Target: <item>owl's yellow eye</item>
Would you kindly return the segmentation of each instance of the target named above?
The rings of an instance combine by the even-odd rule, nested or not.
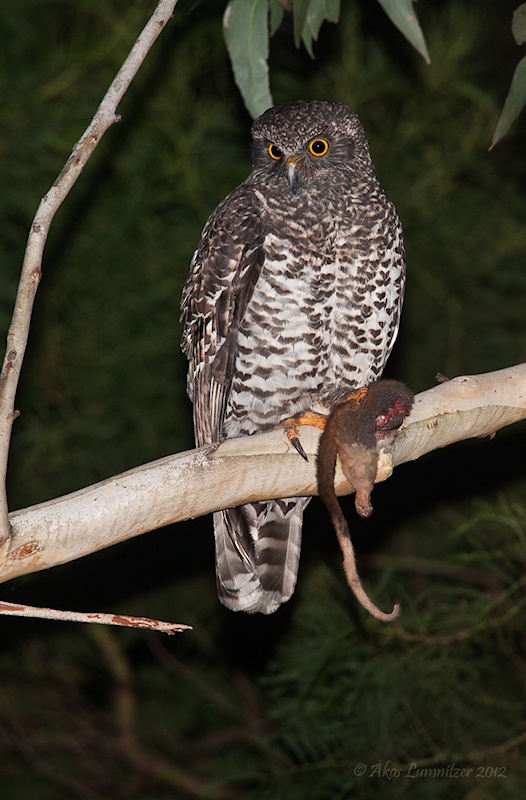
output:
[[[317,157],[324,156],[328,152],[329,148],[329,144],[327,140],[323,138],[317,138],[312,140],[309,144],[308,149],[311,154]]]
[[[282,156],[282,152],[280,150],[275,144],[271,143],[268,146],[268,152],[270,156],[273,160],[277,161],[281,160]]]

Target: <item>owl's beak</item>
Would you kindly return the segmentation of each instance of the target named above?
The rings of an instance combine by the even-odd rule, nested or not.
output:
[[[287,179],[292,192],[295,194],[297,192],[299,180],[299,176],[298,173],[301,167],[299,158],[293,155],[288,158],[285,163],[287,174]]]

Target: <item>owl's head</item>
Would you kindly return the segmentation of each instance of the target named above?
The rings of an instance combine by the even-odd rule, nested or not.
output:
[[[315,181],[318,185],[320,178],[325,176],[334,178],[337,171],[369,172],[372,168],[366,136],[358,117],[344,104],[332,101],[295,101],[268,109],[252,123],[253,146],[252,150],[253,166],[255,170],[269,174],[279,183],[288,185],[294,194],[301,188],[308,188],[309,183]]]

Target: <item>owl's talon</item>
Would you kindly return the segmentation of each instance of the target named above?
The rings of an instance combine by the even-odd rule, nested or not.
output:
[[[307,462],[309,461],[308,457],[301,444],[300,440],[298,436],[293,436],[289,438],[290,442],[297,451],[302,458]]]
[[[304,460],[308,462],[308,457],[304,449],[301,444],[299,434],[299,429],[301,425],[315,427],[321,430],[324,429],[327,417],[325,415],[311,411],[303,411],[285,419],[281,424],[289,441]]]

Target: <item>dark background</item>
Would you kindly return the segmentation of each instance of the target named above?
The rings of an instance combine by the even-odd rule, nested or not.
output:
[[[173,798],[183,797],[332,798],[393,796],[515,798],[526,782],[524,566],[526,547],[524,423],[500,432],[495,439],[461,443],[402,467],[374,492],[375,517],[366,523],[356,520],[351,499],[343,500],[366,584],[382,608],[399,599],[404,609],[400,624],[388,627],[366,617],[344,584],[334,532],[316,499],[307,510],[298,589],[290,603],[270,618],[235,615],[221,607],[215,595],[212,519],[204,518],[152,533],[68,565],[4,584],[2,599],[67,608],[145,614],[192,624],[195,631],[168,639],[155,634],[4,618],[0,623],[0,781],[5,798]],[[18,398],[9,477],[10,508],[19,508],[57,496],[159,457],[192,447],[190,406],[185,396],[185,362],[180,350],[179,300],[191,256],[209,212],[249,172],[249,119],[235,86],[221,34],[222,2],[181,2],[118,109],[123,121],[107,133],[52,225]],[[346,101],[362,118],[380,178],[403,220],[408,256],[408,285],[400,335],[386,372],[420,391],[433,385],[437,371],[449,376],[495,370],[526,360],[526,160],[524,115],[493,152],[487,150],[520,52],[510,33],[513,2],[422,1],[416,5],[433,61],[427,67],[375,3],[343,2],[341,23],[323,26],[314,61],[293,47],[290,19],[271,41],[271,83],[275,102],[314,97]],[[29,227],[39,200],[55,179],[155,4],[137,0],[21,1],[0,18],[0,177],[0,328],[7,331]],[[388,769],[444,769],[452,763],[473,771],[461,780],[430,772],[414,780],[386,777]]]

